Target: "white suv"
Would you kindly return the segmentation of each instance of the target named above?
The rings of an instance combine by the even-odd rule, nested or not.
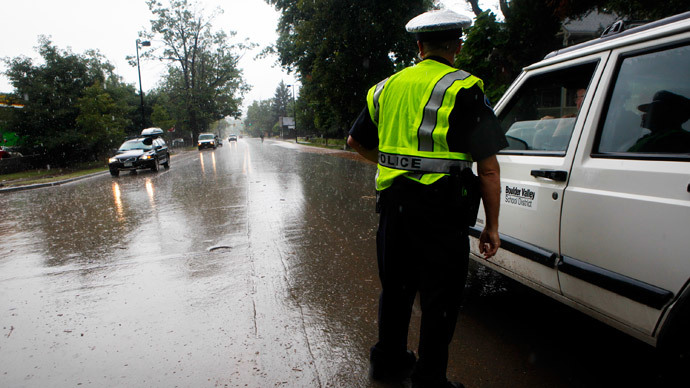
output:
[[[544,60],[525,68],[494,109],[511,145],[497,155],[501,168],[502,200],[500,223],[502,248],[494,258],[483,261],[473,238],[472,255],[475,260],[652,345],[690,351],[690,91],[690,16],[689,12],[551,53]],[[476,238],[483,225],[484,214],[480,212],[477,226],[470,231]]]

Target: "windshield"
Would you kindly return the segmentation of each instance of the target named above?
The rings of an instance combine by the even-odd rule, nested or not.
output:
[[[214,139],[214,135],[210,134],[200,134],[198,139],[201,140],[210,140]]]
[[[152,145],[147,145],[143,144],[143,140],[139,139],[135,140],[131,140],[127,141],[121,145],[119,149],[120,151],[139,150],[150,150],[152,149]]]

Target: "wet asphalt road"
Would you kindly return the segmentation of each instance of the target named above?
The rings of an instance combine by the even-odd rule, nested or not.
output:
[[[272,140],[242,139],[215,150],[183,152],[173,157],[170,170],[95,177],[56,187],[0,194],[0,387],[150,387],[388,387],[368,379],[368,348],[375,342],[378,287],[375,258],[374,167],[348,152],[324,150]],[[671,386],[665,364],[653,349],[483,268],[473,270],[451,352],[449,377],[463,381],[467,387],[566,387]],[[417,341],[419,310],[415,307],[410,337],[411,349]]]

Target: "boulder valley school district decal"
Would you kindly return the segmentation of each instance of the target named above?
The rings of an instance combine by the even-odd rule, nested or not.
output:
[[[517,184],[507,184],[502,188],[504,189],[503,196],[503,204],[520,207],[524,209],[533,210],[537,210],[537,194],[533,187],[519,185]]]

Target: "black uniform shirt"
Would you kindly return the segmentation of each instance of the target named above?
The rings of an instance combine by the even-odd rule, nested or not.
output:
[[[455,105],[449,116],[449,129],[446,139],[451,152],[470,153],[476,162],[496,154],[500,150],[509,146],[491,106],[481,89],[476,84],[468,89],[461,89],[457,95]],[[378,148],[378,130],[372,119],[366,106],[351,128],[349,134],[363,146],[368,149]],[[428,58],[449,65],[445,59],[436,57]]]

